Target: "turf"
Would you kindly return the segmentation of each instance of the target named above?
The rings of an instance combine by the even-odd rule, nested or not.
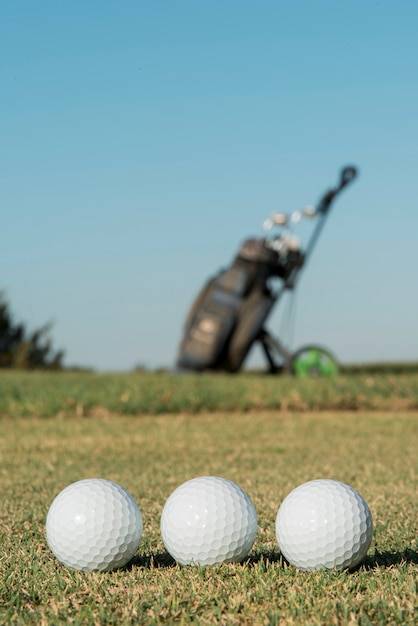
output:
[[[290,376],[269,376],[262,373],[246,373],[233,376],[225,374],[183,375],[149,372],[112,374],[69,372],[25,372],[13,371],[0,371],[0,416],[15,417],[60,417],[73,416],[94,417],[118,414],[122,415],[196,413],[211,411],[241,412],[255,410],[305,411],[316,410],[418,410],[418,375],[412,372],[371,374],[355,372],[331,378],[298,379]]]
[[[103,413],[100,417],[2,418],[0,437],[2,499],[1,503],[0,624],[324,624],[417,624],[417,485],[418,461],[416,450],[418,419],[417,412],[287,412],[285,411],[209,412],[132,417]],[[321,477],[339,479],[355,487],[369,503],[374,519],[374,540],[362,565],[353,572],[302,573],[283,561],[275,539],[274,522],[278,507],[289,491],[304,481]],[[144,535],[137,554],[127,567],[111,573],[77,572],[62,567],[52,555],[45,541],[45,517],[54,496],[71,482],[94,475],[114,480],[129,490],[138,502],[144,518]],[[164,502],[176,486],[197,475],[220,475],[239,483],[251,497],[259,515],[259,531],[252,551],[244,563],[207,568],[177,567],[165,551],[158,528]]]

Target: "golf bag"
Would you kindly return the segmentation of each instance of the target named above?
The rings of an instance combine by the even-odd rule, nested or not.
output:
[[[187,316],[177,358],[177,368],[198,371],[208,370],[239,371],[253,343],[259,340],[270,366],[270,372],[283,368],[290,371],[292,364],[292,356],[282,343],[275,339],[265,330],[264,325],[276,301],[284,290],[294,288],[297,276],[312,249],[333,198],[357,173],[352,167],[343,169],[340,185],[326,194],[322,199],[317,209],[309,208],[292,214],[291,219],[297,214],[312,217],[317,216],[321,218],[311,238],[310,244],[303,253],[299,241],[294,235],[287,233],[271,238],[251,238],[244,241],[230,266],[209,279],[193,303]],[[288,225],[289,217],[279,213],[268,220],[267,227]],[[283,364],[278,366],[272,352],[280,355]],[[278,290],[273,287],[278,281],[282,284]]]

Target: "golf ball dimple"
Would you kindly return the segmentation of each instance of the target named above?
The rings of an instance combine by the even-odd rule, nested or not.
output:
[[[282,503],[276,516],[276,536],[281,552],[288,562],[300,569],[305,571],[325,569],[341,570],[355,567],[361,562],[371,543],[373,531],[372,515],[366,502],[356,490],[342,482],[328,479],[319,479],[304,483],[293,490]]]
[[[255,540],[258,526],[257,515],[252,501],[242,488],[227,479],[211,476],[205,476],[192,479],[179,486],[170,496],[166,502],[161,516],[161,532],[164,544],[170,555],[181,565],[213,565],[225,562],[240,562],[247,556]]]
[[[93,478],[76,482],[68,486],[56,496],[49,509],[46,521],[46,532],[48,545],[59,561],[66,566],[78,570],[96,570],[107,571],[124,566],[136,554],[142,535],[143,525],[141,512],[133,497],[121,486],[111,481],[97,478]]]

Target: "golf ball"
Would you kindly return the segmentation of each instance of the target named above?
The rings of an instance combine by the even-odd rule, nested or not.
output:
[[[161,516],[161,533],[166,549],[177,562],[183,565],[212,565],[227,562],[240,562],[247,556],[254,542],[258,528],[256,511],[250,498],[238,485],[226,479],[212,476],[205,476],[192,479],[179,486],[170,496],[166,502]]]
[[[276,535],[281,552],[288,562],[304,571],[326,569],[342,570],[355,567],[364,557],[370,545],[373,532],[373,525],[371,513],[367,504],[360,494],[353,488],[339,481],[326,479],[320,479],[304,483],[296,488],[285,498],[278,511],[276,521]]]
[[[46,532],[48,545],[59,561],[68,567],[79,570],[96,570],[107,571],[124,566],[133,556],[137,550],[141,539],[143,527],[141,512],[133,497],[118,484],[104,479],[93,478],[76,482],[68,486],[56,496],[51,505],[46,520]]]

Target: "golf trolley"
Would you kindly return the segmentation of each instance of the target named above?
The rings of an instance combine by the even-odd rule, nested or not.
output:
[[[338,373],[338,363],[328,350],[316,345],[305,346],[293,353],[280,341],[269,333],[264,325],[273,307],[286,290],[295,290],[297,279],[310,256],[321,232],[333,201],[342,189],[355,178],[357,171],[355,167],[345,167],[341,173],[339,184],[324,194],[316,207],[310,206],[290,214],[276,213],[264,222],[264,230],[279,229],[275,234],[259,238],[251,238],[244,241],[230,266],[209,279],[193,303],[188,313],[178,353],[177,366],[179,370],[203,371],[208,370],[235,372],[240,369],[250,349],[256,341],[260,344],[268,363],[270,372],[284,371],[299,376],[328,376]],[[304,218],[314,220],[315,224],[305,249],[301,249],[300,239],[293,232],[293,227]]]

